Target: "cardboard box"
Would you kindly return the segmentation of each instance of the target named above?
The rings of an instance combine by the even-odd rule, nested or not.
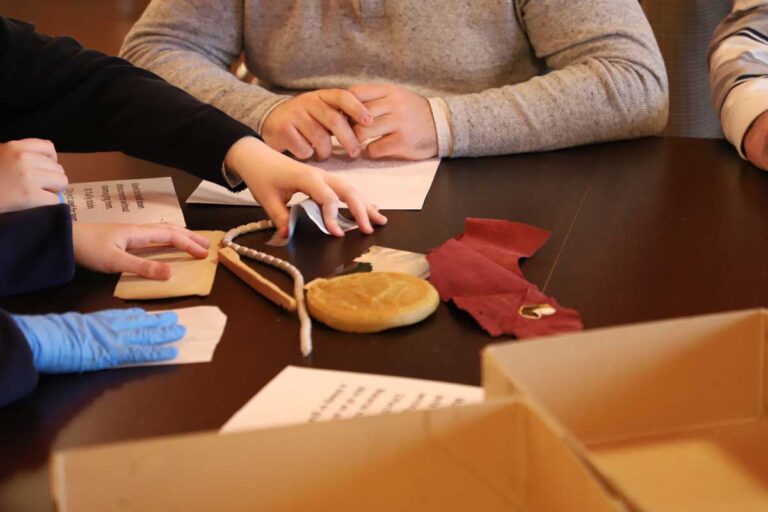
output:
[[[487,398],[512,395],[534,401],[574,436],[573,451],[602,475],[606,483],[629,507],[647,511],[768,511],[768,370],[768,344],[766,340],[767,310],[753,310],[598,330],[534,341],[491,346],[484,354],[484,382]]]
[[[379,511],[409,510],[428,511],[476,510],[481,511],[622,511],[580,459],[563,442],[561,433],[524,400],[513,398],[475,405],[221,435],[213,433],[181,436],[55,453],[51,468],[56,503],[60,512],[121,510],[126,511],[287,511],[298,510],[329,511],[352,510]]]

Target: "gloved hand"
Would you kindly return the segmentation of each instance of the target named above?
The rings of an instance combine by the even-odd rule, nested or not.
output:
[[[78,372],[108,368],[116,365],[172,359],[177,356],[177,348],[157,345],[179,340],[184,336],[186,329],[178,323],[178,316],[173,312],[150,314],[139,308],[107,310],[89,314],[72,313],[40,315],[12,315],[31,347],[35,367],[42,373]]]

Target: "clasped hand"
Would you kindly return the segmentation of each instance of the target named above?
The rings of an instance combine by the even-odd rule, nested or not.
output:
[[[360,157],[364,143],[371,141],[365,148],[366,156],[373,159],[392,158],[419,160],[433,157],[438,155],[437,137],[429,102],[421,96],[401,87],[384,84],[358,84],[346,91],[339,89],[325,89],[302,94],[280,104],[268,115],[263,124],[262,133],[265,142],[278,151],[288,151],[298,158],[304,160],[314,156],[321,161],[327,159],[332,153],[331,137],[335,136],[348,155],[353,158]]]

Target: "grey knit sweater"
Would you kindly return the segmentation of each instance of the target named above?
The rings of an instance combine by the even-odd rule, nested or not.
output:
[[[121,55],[257,129],[266,113],[287,94],[321,88],[345,88],[357,83],[381,82],[398,84],[427,97],[442,97],[447,105],[454,156],[474,156],[533,151],[655,134],[664,129],[668,108],[667,77],[657,44],[637,0],[257,0],[154,0],[124,41]],[[259,79],[259,86],[239,81],[229,70],[243,51],[248,69]]]

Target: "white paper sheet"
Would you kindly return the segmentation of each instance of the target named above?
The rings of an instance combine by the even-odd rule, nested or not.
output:
[[[186,334],[181,340],[167,345],[176,347],[178,351],[177,357],[171,360],[124,365],[121,367],[138,366],[147,366],[170,365],[206,362],[212,361],[215,350],[222,336],[226,323],[226,316],[217,306],[199,306],[172,310],[178,314],[178,323],[186,327]],[[162,311],[150,311],[157,314]]]
[[[439,165],[441,159],[433,159],[415,162],[407,161],[352,159],[335,155],[323,162],[309,162],[315,166],[320,167],[341,177],[351,184],[370,202],[385,210],[421,210]],[[254,206],[258,204],[247,189],[235,194],[224,187],[204,180],[185,202],[190,203]],[[291,198],[289,206],[306,199],[306,195],[298,193]]]
[[[118,180],[108,181],[77,183],[70,184],[65,193],[65,201],[69,204],[73,220],[96,223],[134,223],[138,224],[166,222],[182,226],[187,226],[170,176],[160,178]]]
[[[308,218],[326,235],[330,235],[329,231],[325,225],[320,207],[317,203],[310,199],[306,199],[291,206],[289,220],[289,234],[287,238],[283,238],[276,232],[267,243],[267,245],[279,247],[287,245],[292,238],[301,212],[305,212]],[[345,232],[358,229],[358,225],[338,212],[337,219],[340,228]]]
[[[312,369],[288,366],[259,392],[222,427],[220,433],[226,433],[292,424],[308,423],[339,419],[475,403],[482,401],[483,388],[449,383],[407,378],[327,370]]]

